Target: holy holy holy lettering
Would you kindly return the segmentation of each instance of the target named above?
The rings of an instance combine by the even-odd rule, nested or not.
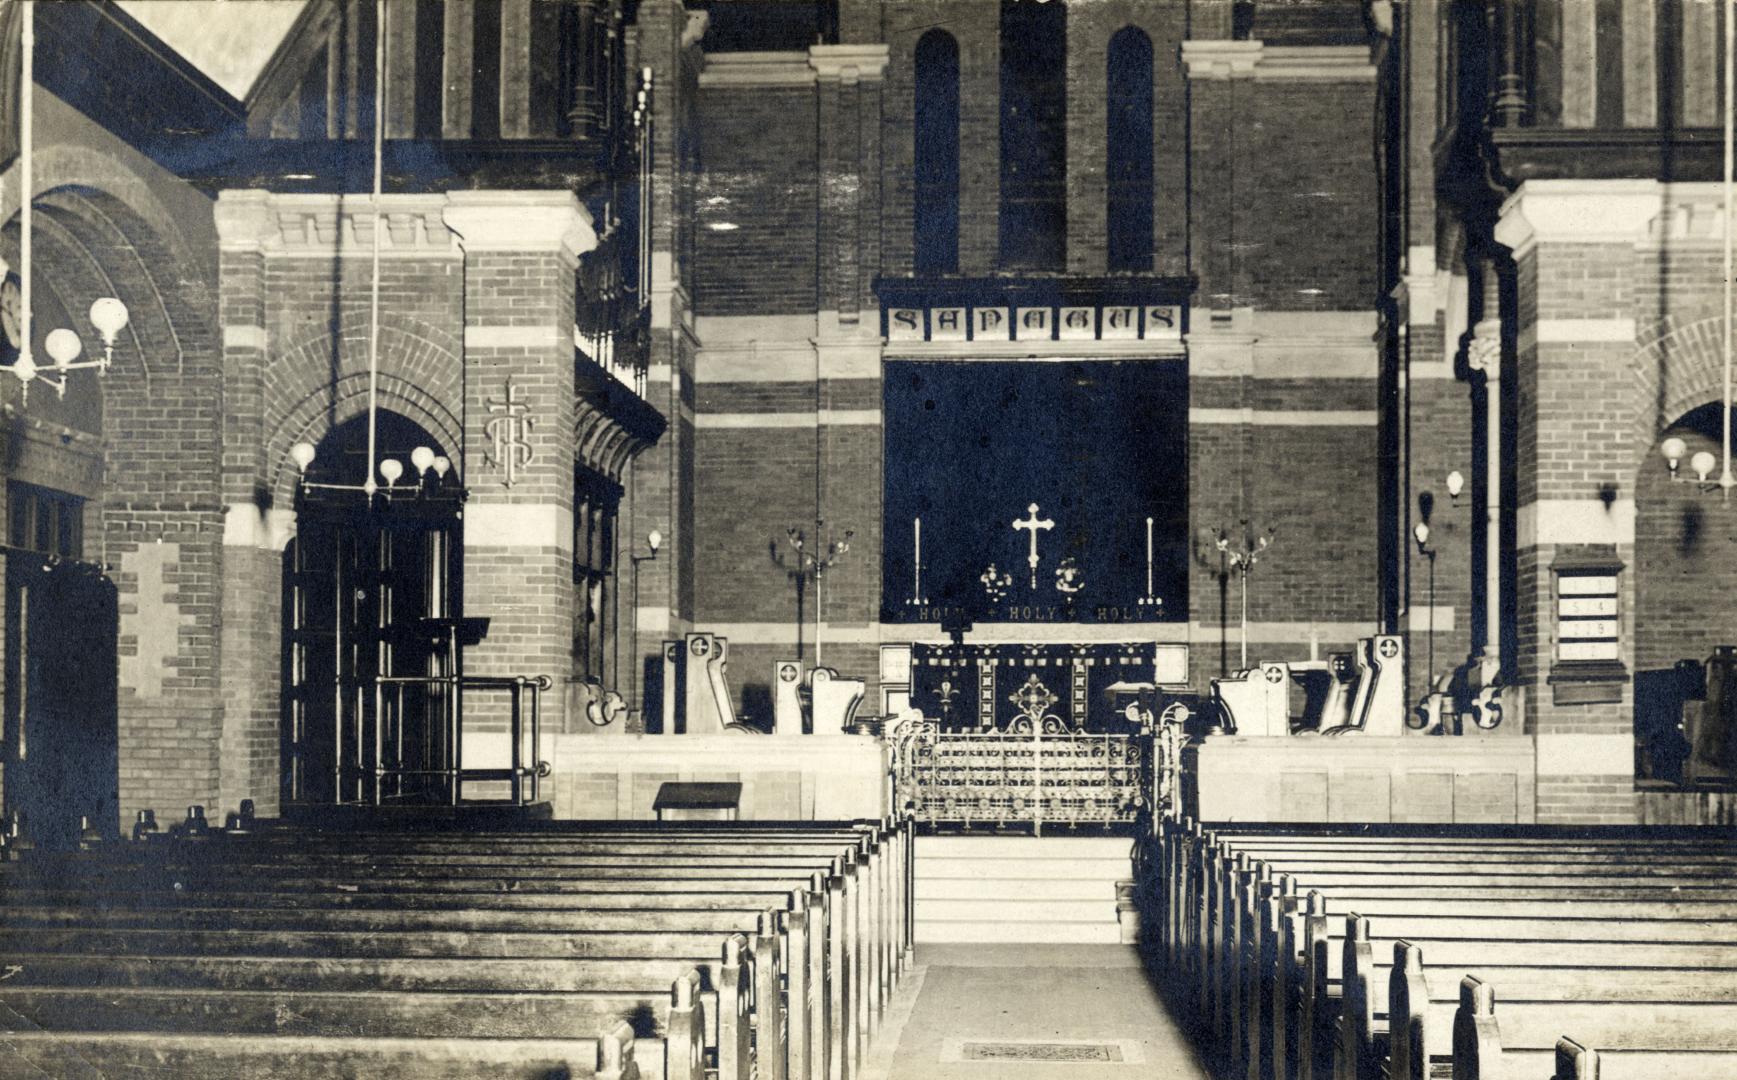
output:
[[[990,621],[1027,622],[1072,622],[1084,614],[1076,607],[1075,598],[1085,587],[1084,577],[1076,559],[1067,556],[1056,561],[1053,582],[1061,603],[1031,603],[1030,596],[1039,592],[1039,567],[1043,562],[1038,537],[1055,529],[1056,521],[1042,515],[1038,503],[1028,504],[1025,517],[1011,522],[1011,529],[1027,534],[1028,597],[1010,599],[1014,581],[1012,574],[990,563],[978,580],[983,593],[975,604],[932,604],[925,593],[922,518],[912,520],[912,592],[906,603],[907,613],[924,622],[954,623],[973,617]],[[1145,518],[1145,593],[1132,605],[1096,604],[1087,609],[1095,622],[1147,621],[1159,615],[1163,600],[1154,594],[1154,518]]]

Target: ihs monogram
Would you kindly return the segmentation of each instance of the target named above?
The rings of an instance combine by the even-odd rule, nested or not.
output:
[[[535,453],[529,439],[534,427],[534,418],[529,415],[529,405],[518,398],[518,389],[509,376],[505,382],[504,393],[501,397],[485,399],[485,407],[492,417],[485,423],[485,431],[490,441],[490,448],[485,451],[485,461],[492,467],[504,470],[503,486],[511,487],[516,483],[518,470],[531,464],[535,459]]]

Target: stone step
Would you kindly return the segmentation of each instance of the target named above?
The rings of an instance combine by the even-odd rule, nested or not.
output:
[[[1014,878],[998,875],[994,877],[922,877],[915,882],[914,895],[919,904],[932,899],[960,899],[1014,897],[1035,900],[1079,900],[1114,901],[1116,895],[1115,882],[1107,879],[1050,878],[1046,877]]]
[[[1071,859],[1112,858],[1129,862],[1133,849],[1133,841],[1125,837],[1064,835],[1039,837],[978,835],[919,836],[913,852],[919,860],[930,856]]]
[[[980,856],[976,857],[921,857],[916,860],[914,872],[917,881],[949,879],[1020,880],[1031,879],[1113,881],[1126,880],[1132,877],[1131,863],[1126,859],[1089,859],[1067,858],[1035,859],[1007,857]]]
[[[1114,896],[1082,900],[996,899],[917,899],[914,917],[919,925],[927,921],[969,920],[1002,921],[1104,922],[1114,925],[1118,919]]]
[[[964,921],[944,920],[919,920],[914,924],[915,940],[919,943],[1001,943],[1015,944],[1038,943],[1071,943],[1116,944],[1121,940],[1119,926],[1113,921],[1107,922],[993,921],[978,918]]]

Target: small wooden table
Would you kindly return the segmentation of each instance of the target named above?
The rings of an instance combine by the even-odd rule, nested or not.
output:
[[[741,782],[667,782],[660,785],[654,804],[658,821],[692,821],[703,820],[734,821],[739,819],[739,808],[742,786]]]

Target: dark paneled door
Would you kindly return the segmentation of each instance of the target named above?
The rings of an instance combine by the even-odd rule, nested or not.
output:
[[[117,594],[113,583],[90,564],[53,560],[19,550],[6,559],[6,630],[4,718],[4,801],[6,812],[20,811],[33,838],[42,846],[70,847],[77,843],[80,816],[87,816],[108,837],[118,831]]]

